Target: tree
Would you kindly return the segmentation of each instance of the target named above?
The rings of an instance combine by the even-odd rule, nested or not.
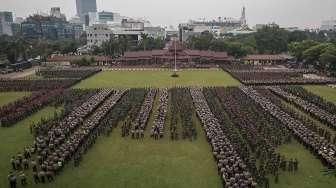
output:
[[[142,33],[141,34],[141,39],[140,43],[143,48],[144,51],[146,51],[146,49],[148,42],[149,39],[148,34]]]
[[[234,56],[236,58],[242,57],[247,55],[248,51],[246,48],[244,48],[242,44],[237,42],[230,42],[232,43],[227,43],[227,47],[226,51],[227,51],[229,55]]]
[[[209,32],[204,32],[197,36],[192,36],[187,39],[187,46],[192,49],[205,50],[209,50],[214,39],[213,35]]]
[[[256,43],[256,48],[259,54],[260,53],[268,53],[275,54],[283,52],[286,52],[287,50],[288,33],[283,29],[282,29],[277,26],[266,26],[259,30],[253,35],[255,35]]]
[[[288,43],[297,42],[301,42],[308,39],[309,35],[306,31],[295,31],[291,32],[288,32]]]
[[[323,66],[324,67],[326,71],[330,71],[333,75],[336,75],[336,46],[334,45],[329,45],[329,46],[325,48],[324,52],[320,55],[319,60],[321,62],[321,66]]]
[[[318,42],[310,40],[305,40],[301,42],[293,42],[288,45],[288,49],[291,55],[294,55],[292,56],[296,57],[297,61],[302,61],[303,59],[303,52],[308,49],[319,44]]]
[[[329,43],[322,43],[311,47],[303,52],[303,58],[307,63],[315,65],[318,65],[318,61],[320,57],[320,56],[329,45]]]

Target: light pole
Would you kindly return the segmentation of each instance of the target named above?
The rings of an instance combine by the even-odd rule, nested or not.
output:
[[[177,59],[176,46],[176,41],[174,42],[175,54],[175,60],[174,71],[176,75],[177,69]]]
[[[174,54],[175,52],[174,57],[175,55],[174,62],[174,68],[173,72],[172,77],[178,77],[177,70],[177,52],[176,45],[177,41],[175,39],[174,42]]]

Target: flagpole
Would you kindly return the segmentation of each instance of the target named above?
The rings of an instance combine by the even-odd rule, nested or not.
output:
[[[176,40],[174,45],[175,47],[175,65],[174,70],[176,74],[177,71],[177,66],[176,65],[177,61],[176,63],[177,59],[176,48]]]

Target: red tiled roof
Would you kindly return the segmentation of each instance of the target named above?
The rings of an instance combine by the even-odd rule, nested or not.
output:
[[[48,58],[47,61],[50,62],[69,62],[74,60],[78,60],[84,58],[88,59],[93,58],[96,60],[94,61],[112,61],[112,58],[107,56],[95,56],[81,55],[77,56],[73,55],[69,56],[70,55],[55,55],[53,56]]]

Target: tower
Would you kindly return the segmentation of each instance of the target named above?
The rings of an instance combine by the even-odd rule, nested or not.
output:
[[[246,10],[245,6],[243,6],[240,20],[241,24],[242,29],[243,28],[247,27],[246,14]]]

